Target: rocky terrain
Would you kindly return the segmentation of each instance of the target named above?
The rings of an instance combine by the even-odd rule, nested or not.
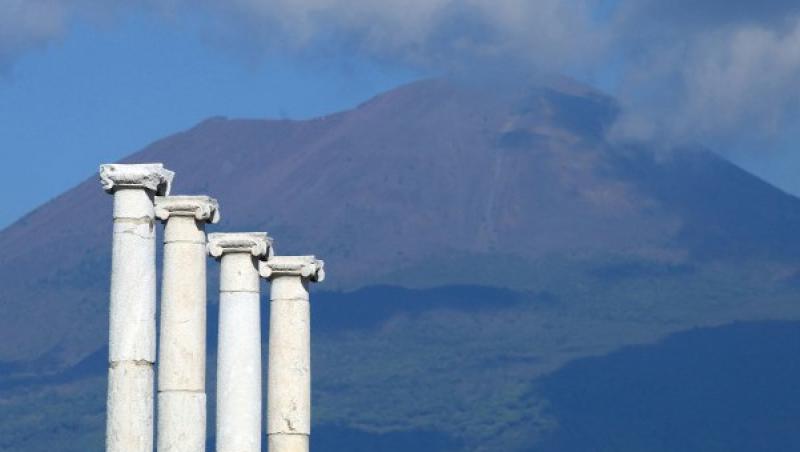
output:
[[[212,118],[191,129],[159,140],[124,161],[160,161],[176,172],[174,194],[209,194],[219,199],[223,220],[213,231],[269,230],[279,254],[314,253],[325,259],[328,279],[313,292],[314,450],[459,451],[586,450],[586,443],[606,451],[672,450],[664,424],[691,406],[671,404],[666,399],[625,394],[627,406],[663,404],[665,409],[635,425],[626,445],[595,432],[610,432],[631,415],[613,417],[614,401],[598,396],[597,389],[611,385],[602,379],[580,383],[573,395],[595,401],[591,411],[569,399],[577,365],[595,366],[586,372],[599,372],[628,345],[660,344],[668,335],[695,328],[749,322],[745,328],[711,329],[692,340],[670,339],[655,348],[652,360],[617,369],[621,379],[673,362],[658,349],[693,351],[709,339],[716,349],[745,335],[770,350],[775,347],[771,324],[795,333],[800,312],[800,202],[705,149],[655,150],[647,145],[608,142],[604,132],[617,115],[614,99],[567,80],[490,89],[446,80],[424,80],[387,92],[349,111],[305,121]],[[103,430],[111,200],[92,177],[0,232],[0,428],[0,451],[101,450]],[[696,451],[728,450],[764,433],[760,428],[736,428],[737,417],[725,432],[742,441],[693,442]],[[765,450],[790,450],[800,439],[797,429],[775,428]],[[785,395],[799,401],[787,379],[752,379],[734,385],[785,387]],[[211,347],[213,351],[217,266],[212,263],[209,271]],[[800,411],[787,405],[774,419],[761,427],[797,420]],[[655,387],[676,381],[666,372],[653,377]],[[579,412],[604,422],[575,424]],[[786,344],[774,358],[799,351]]]

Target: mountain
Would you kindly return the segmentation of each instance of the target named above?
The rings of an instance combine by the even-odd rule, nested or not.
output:
[[[538,382],[539,395],[551,401],[552,411],[562,422],[559,429],[546,437],[535,450],[565,452],[637,450],[653,452],[665,452],[686,450],[712,452],[790,451],[800,449],[800,433],[796,428],[800,413],[797,403],[800,391],[794,382],[800,375],[800,362],[794,358],[800,351],[800,324],[796,322],[751,322],[690,331],[673,336],[656,345],[629,347],[601,358],[588,358],[571,364]]]
[[[315,428],[321,432],[315,450],[391,450],[387,444],[403,445],[403,449],[476,451],[527,450],[555,436],[565,422],[540,384],[577,359],[603,356],[630,344],[650,344],[681,330],[740,321],[799,319],[800,202],[708,151],[700,149],[655,150],[651,145],[610,143],[604,134],[618,111],[614,99],[564,79],[540,83],[491,87],[447,80],[427,80],[400,87],[348,111],[306,121],[209,119],[189,130],[160,140],[128,158],[126,162],[160,161],[176,172],[174,194],[208,194],[219,199],[223,220],[213,231],[266,230],[275,238],[278,254],[313,253],[326,260],[327,280],[313,293]],[[95,450],[102,441],[111,201],[94,177],[44,205],[0,233],[0,332],[0,398],[6,407],[0,450],[48,450],[67,441],[77,450]],[[210,265],[211,342],[215,341],[216,266]],[[213,389],[213,355],[209,361]]]

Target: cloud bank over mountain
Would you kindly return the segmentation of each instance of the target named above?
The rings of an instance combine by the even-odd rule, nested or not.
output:
[[[739,135],[742,129],[768,136],[777,133],[795,116],[798,100],[795,87],[800,79],[800,3],[782,0],[773,0],[762,2],[707,0],[696,2],[685,0],[666,2],[649,0],[641,2],[628,1],[621,4],[612,26],[615,51],[624,55],[618,97],[623,100],[627,114],[618,122],[616,131],[627,136],[667,139],[717,140],[731,134]]]
[[[728,137],[744,133],[763,138],[778,134],[792,123],[797,108],[796,83],[800,76],[800,4],[789,0],[769,0],[762,2],[709,0],[664,2],[655,0],[458,0],[297,0],[234,0],[227,2],[172,0],[165,2],[146,0],[134,2],[83,0],[0,0],[0,68],[10,68],[18,57],[63,37],[73,21],[108,22],[134,12],[159,15],[171,26],[182,27],[223,50],[253,56],[281,54],[324,61],[344,56],[384,61],[442,73],[495,75],[521,71],[525,74],[566,73],[609,90],[619,99],[623,111],[613,131],[616,137],[676,142],[688,140],[711,144],[730,143]]]

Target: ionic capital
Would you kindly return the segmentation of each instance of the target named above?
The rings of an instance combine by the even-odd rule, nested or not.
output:
[[[253,256],[261,259],[270,257],[272,253],[272,244],[273,240],[268,236],[266,232],[248,232],[246,233],[212,233],[208,235],[208,252],[212,257],[219,258],[224,254],[229,253],[249,253]]]
[[[161,163],[153,163],[149,164],[105,164],[100,166],[99,173],[100,179],[104,190],[111,193],[118,188],[139,188],[146,189],[158,195],[168,195],[170,191],[174,172],[165,169]]]
[[[323,281],[325,276],[324,269],[324,261],[318,260],[313,256],[272,256],[268,260],[259,262],[259,273],[262,277],[270,279],[279,276],[297,276],[315,282],[319,282]]]
[[[175,216],[194,217],[196,220],[214,224],[218,222],[220,217],[218,203],[216,199],[206,196],[159,196],[155,198],[155,216],[164,222],[171,216]]]

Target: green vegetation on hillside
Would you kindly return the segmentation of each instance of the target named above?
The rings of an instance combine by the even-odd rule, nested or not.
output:
[[[439,432],[464,444],[462,452],[523,451],[559,429],[563,422],[553,410],[545,394],[536,391],[536,381],[579,358],[604,355],[625,345],[653,343],[669,334],[694,327],[725,324],[732,321],[800,318],[800,289],[774,265],[737,266],[718,264],[686,268],[609,259],[541,265],[529,292],[459,287],[411,290],[380,286],[342,294],[314,293],[315,315],[313,321],[314,421],[317,426],[335,425],[375,434],[418,431]],[[101,368],[98,373],[69,382],[52,382],[0,388],[0,451],[96,451],[102,446],[105,375]],[[213,373],[209,379],[210,407],[213,411]],[[337,318],[361,319],[353,324],[337,323]],[[389,308],[385,316],[372,314]]]

